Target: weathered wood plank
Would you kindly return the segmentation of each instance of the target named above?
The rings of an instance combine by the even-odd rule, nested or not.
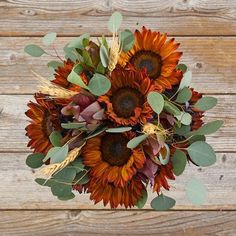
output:
[[[61,0],[56,2],[40,1],[14,1],[0,1],[0,18],[1,26],[0,35],[4,36],[27,35],[41,35],[48,31],[55,31],[63,35],[74,35],[78,33],[90,32],[93,34],[107,33],[107,22],[112,12],[116,10],[120,11],[124,16],[124,21],[123,28],[128,28],[135,29],[139,25],[145,25],[154,29],[168,32],[173,35],[236,35],[236,2],[220,0],[213,2],[211,0],[199,1],[173,0],[168,0],[164,1],[160,0],[146,0],[145,3],[141,0],[136,0],[114,1],[106,0],[70,1],[70,5],[67,0]]]
[[[25,134],[25,127],[27,124],[27,117],[23,114],[27,109],[26,105],[31,98],[32,101],[33,97],[30,95],[0,95],[0,108],[4,109],[0,115],[0,150],[5,152],[18,151],[27,151],[26,144],[28,139],[24,136]],[[236,104],[235,102],[236,96],[224,95],[217,95],[218,100],[218,104],[215,108],[210,111],[206,113],[206,121],[214,120],[219,119],[223,119],[225,123],[223,127],[216,133],[208,137],[209,143],[212,144],[215,150],[223,152],[236,151],[236,125],[235,121],[236,117]]]
[[[71,236],[84,235],[160,235],[164,236],[168,235],[185,236],[211,235],[218,236],[222,235],[232,236],[236,234],[236,212],[223,211],[219,212],[196,211],[192,212],[188,212],[184,211],[178,212],[124,211],[9,211],[2,211],[0,221],[0,234],[5,236],[12,235],[26,236],[31,235],[38,235],[42,236],[47,235],[69,235]]]
[[[235,93],[236,89],[236,84],[234,80],[236,73],[236,67],[234,66],[236,63],[236,37],[218,38],[209,38],[203,37],[199,38],[193,37],[188,38],[178,37],[176,41],[181,42],[181,49],[184,53],[182,61],[188,65],[193,72],[193,84],[196,88],[198,90],[205,93]],[[32,43],[40,44],[41,38],[0,38],[0,94],[17,94],[32,93],[36,91],[36,81],[33,77],[31,71],[32,69],[44,76],[50,75],[46,65],[50,60],[55,59],[48,56],[43,56],[40,58],[33,58],[24,54],[23,49],[25,45]],[[56,44],[56,48],[61,49],[58,54],[63,55],[62,50],[64,45],[72,39],[70,38],[58,38]]]
[[[215,165],[208,168],[199,168],[193,165],[187,167],[183,175],[177,177],[175,181],[170,181],[171,189],[170,191],[164,191],[165,194],[176,199],[177,203],[174,209],[216,209],[220,210],[229,209],[236,209],[235,195],[236,191],[236,174],[235,170],[236,160],[236,153],[217,153],[217,162]],[[1,168],[0,177],[1,181],[0,190],[1,195],[0,202],[0,209],[72,209],[104,209],[103,204],[94,205],[89,199],[89,195],[86,194],[78,195],[72,200],[66,202],[57,200],[51,193],[49,188],[40,186],[34,182],[34,179],[40,176],[37,171],[33,170],[26,166],[25,161],[27,153],[0,153],[0,164]],[[193,176],[201,180],[205,185],[208,191],[208,201],[202,206],[194,206],[186,199],[184,187],[185,183]],[[149,199],[144,209],[150,209],[150,200],[157,195],[150,190],[149,191]]]

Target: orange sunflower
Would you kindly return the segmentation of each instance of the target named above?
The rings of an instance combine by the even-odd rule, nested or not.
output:
[[[49,139],[49,135],[55,130],[57,131],[61,131],[60,118],[60,110],[53,100],[45,98],[45,95],[39,94],[35,94],[35,98],[37,103],[31,102],[28,103],[29,110],[25,113],[31,120],[30,124],[26,128],[26,134],[30,139],[28,146],[32,148],[37,153],[42,153],[46,154],[51,147],[52,147],[51,143]]]
[[[69,90],[76,91],[74,92],[79,92],[81,89],[81,87],[72,83],[68,82],[67,79],[68,76],[71,72],[75,64],[75,63],[69,59],[66,61],[64,61],[64,65],[62,67],[58,67],[55,71],[56,72],[55,76],[55,80],[53,80],[53,83],[57,84]],[[83,71],[80,75],[80,76],[85,84],[87,84],[87,78],[84,72]]]
[[[163,187],[167,190],[169,190],[170,187],[167,180],[168,179],[174,180],[175,178],[175,177],[172,170],[173,168],[171,162],[170,162],[166,165],[164,165],[158,166],[158,170],[154,179],[153,191],[156,191],[158,194],[160,191],[161,187]]]
[[[146,123],[148,119],[152,117],[152,110],[147,101],[147,94],[156,88],[152,85],[151,86],[151,81],[143,71],[137,71],[131,68],[123,68],[119,66],[112,73],[110,78],[111,84],[111,88],[107,94],[103,96],[99,97],[98,101],[106,104],[106,112],[108,119],[109,119],[118,124],[125,125],[134,125],[138,123]]]
[[[124,67],[128,64],[132,64],[136,69],[146,68],[148,76],[153,80],[155,85],[162,88],[162,92],[166,89],[171,89],[173,84],[174,85],[178,84],[182,77],[182,73],[180,70],[176,70],[176,67],[183,52],[177,52],[176,50],[180,44],[175,42],[173,38],[167,41],[167,34],[160,34],[160,32],[153,32],[143,27],[141,32],[137,30],[135,32],[135,43],[132,49],[126,53],[122,52],[118,63]]]
[[[127,182],[136,174],[137,170],[142,168],[144,164],[145,160],[145,156],[141,147],[139,147],[132,149],[127,148],[127,142],[134,136],[130,133],[105,133],[105,134],[89,139],[83,149],[81,154],[83,161],[85,165],[91,168],[90,172],[91,176],[101,179],[103,184],[107,184],[109,182],[114,184],[115,186],[124,187]]]
[[[90,199],[95,201],[95,204],[101,201],[103,201],[104,206],[106,206],[109,202],[111,207],[112,208],[116,208],[120,205],[124,205],[126,207],[124,208],[132,207],[135,205],[142,195],[142,191],[146,188],[145,187],[140,179],[136,178],[136,176],[135,176],[128,182],[122,187],[118,187],[113,184],[114,183],[103,184],[101,180],[96,178],[91,178],[90,182],[88,184],[88,192],[91,193],[90,198]]]

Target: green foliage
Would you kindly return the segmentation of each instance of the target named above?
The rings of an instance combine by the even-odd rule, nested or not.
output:
[[[119,127],[117,128],[110,128],[106,130],[106,132],[111,133],[121,133],[129,131],[133,128],[131,127]]]
[[[43,161],[45,162],[46,161],[49,159],[50,159],[50,163],[59,163],[63,161],[65,159],[68,154],[68,149],[69,149],[67,144],[61,147],[54,147],[49,150],[46,156]]]
[[[114,12],[111,16],[108,22],[108,28],[110,32],[114,33],[118,32],[119,29],[121,25],[123,19],[122,15],[118,12]]]
[[[146,189],[143,189],[142,192],[142,196],[140,197],[135,205],[140,209],[141,209],[145,206],[146,202],[147,202],[148,194]]]
[[[190,202],[196,205],[201,205],[205,202],[207,197],[207,193],[206,189],[202,183],[202,182],[194,178],[191,178],[187,183],[185,187],[187,197]]]
[[[181,64],[177,65],[176,69],[181,70],[184,74],[187,70],[187,66],[184,64]]]
[[[212,165],[216,162],[216,155],[213,149],[210,145],[203,141],[198,141],[193,143],[185,150],[187,150],[189,155],[194,163],[200,166],[205,167]]]
[[[217,99],[213,97],[203,97],[194,104],[194,107],[201,111],[204,111],[212,109],[215,105],[216,107],[217,101]]]
[[[130,140],[127,145],[128,148],[132,149],[136,148],[139,144],[143,142],[148,136],[147,134],[142,134],[144,135],[141,135]]]
[[[192,93],[190,89],[186,87],[185,87],[181,90],[180,90],[175,101],[176,102],[182,104],[190,100],[192,96]]]
[[[154,198],[151,202],[151,207],[156,210],[159,211],[164,211],[170,209],[175,206],[176,201],[173,199],[169,197],[162,194],[160,194],[160,195]]]
[[[182,90],[184,87],[189,87],[191,83],[192,79],[192,73],[191,71],[187,71],[184,75],[182,80],[181,81],[179,86],[178,91]]]
[[[68,123],[61,123],[61,127],[65,129],[79,129],[85,127],[85,124],[87,123],[81,122],[80,123],[74,122],[70,122]]]
[[[52,44],[56,38],[57,36],[58,35],[54,32],[49,32],[51,33],[46,34],[43,38],[42,40],[44,45],[48,46]]]
[[[61,141],[62,137],[61,133],[57,131],[53,131],[50,135],[49,137],[50,141],[54,147],[60,147],[61,145]]]
[[[100,56],[101,62],[104,68],[106,68],[108,65],[108,60],[109,62],[108,55],[108,51],[104,45],[102,44],[100,47]]]
[[[192,121],[192,117],[189,113],[185,112],[181,112],[180,115],[176,115],[175,117],[184,125],[190,125]]]
[[[148,92],[147,100],[152,109],[155,113],[160,114],[162,112],[164,105],[164,99],[162,95],[157,92],[150,92],[149,94]]]
[[[43,160],[45,156],[44,154],[40,153],[36,153],[28,155],[27,160],[26,158],[26,163],[29,167],[34,168],[38,168],[42,166],[43,164]]]
[[[31,56],[35,57],[39,57],[43,55],[45,52],[42,48],[36,45],[32,44],[28,45],[24,48],[24,50],[25,52]]]
[[[58,68],[58,67],[62,67],[63,65],[63,63],[58,61],[51,61],[46,65],[49,67],[54,69],[54,70]]]
[[[91,93],[97,96],[100,96],[105,94],[109,91],[111,87],[111,83],[109,79],[103,75],[101,74],[95,73],[89,82],[88,87]]]
[[[181,115],[181,112],[178,107],[174,105],[174,104],[168,101],[164,101],[164,110],[171,114],[175,116],[177,116]]]
[[[85,43],[88,41],[83,39],[88,39],[89,41],[90,35],[91,34],[86,33],[76,38],[69,43],[68,46],[70,48],[84,49],[86,47],[83,47],[87,44]]]
[[[184,152],[180,150],[176,149],[175,153],[174,154],[171,159],[173,167],[173,171],[176,176],[178,176],[182,174],[185,169],[187,162],[187,158]]]
[[[127,29],[121,32],[119,37],[121,42],[122,50],[125,52],[129,51],[133,46],[135,41],[135,39],[133,33],[129,30]]]

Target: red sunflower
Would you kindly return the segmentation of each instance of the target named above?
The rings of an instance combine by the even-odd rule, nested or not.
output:
[[[83,161],[85,165],[91,168],[90,172],[91,176],[101,179],[102,183],[105,184],[109,182],[112,183],[116,186],[124,187],[127,182],[136,174],[137,170],[142,168],[145,162],[145,157],[142,148],[138,147],[134,149],[127,148],[127,144],[129,140],[133,137],[130,133],[124,133],[114,134],[105,133],[105,134],[89,139],[83,149],[81,154]]]
[[[158,169],[154,179],[153,191],[156,191],[158,194],[160,191],[161,187],[163,187],[167,190],[169,190],[170,187],[167,180],[168,179],[174,180],[175,178],[175,177],[172,170],[173,168],[171,162],[170,162],[166,165],[164,165],[158,166]]]
[[[26,128],[26,134],[30,139],[28,146],[32,148],[37,153],[42,153],[46,154],[51,147],[52,147],[51,143],[49,139],[49,135],[55,130],[57,131],[61,131],[60,118],[60,110],[53,100],[46,98],[46,96],[42,94],[35,94],[35,98],[37,103],[31,102],[28,103],[29,110],[25,114],[31,119],[30,123]]]
[[[90,198],[90,199],[95,201],[95,204],[101,201],[103,201],[104,206],[106,206],[109,202],[111,207],[112,208],[116,208],[120,205],[126,207],[124,208],[132,207],[135,205],[142,195],[142,192],[145,188],[141,180],[135,177],[134,177],[122,187],[118,187],[116,186],[112,183],[103,184],[103,183],[100,179],[92,178],[91,179],[88,185],[88,192],[91,193]]]
[[[68,82],[67,79],[68,76],[71,72],[75,64],[75,63],[69,59],[66,61],[64,61],[64,65],[60,67],[59,67],[54,71],[56,72],[55,76],[55,80],[53,80],[53,83],[57,84],[69,90],[71,90],[77,92],[81,91],[81,87],[72,83]],[[87,78],[85,74],[85,73],[82,72],[80,75],[80,76],[85,84],[87,84]]]
[[[162,92],[166,89],[171,89],[173,85],[177,85],[182,77],[182,73],[180,70],[176,71],[176,67],[183,52],[177,52],[176,50],[180,44],[175,42],[173,38],[167,41],[167,34],[160,34],[160,32],[154,32],[143,27],[141,32],[137,30],[135,32],[135,43],[132,49],[126,53],[122,52],[120,56],[119,63],[120,65],[125,66],[130,63],[137,69],[147,68],[146,69],[149,77],[153,80],[155,85],[162,88]]]
[[[107,94],[103,96],[99,97],[98,101],[106,104],[106,112],[108,119],[109,119],[118,124],[125,125],[134,125],[138,123],[146,123],[148,119],[152,117],[152,110],[147,101],[147,94],[155,89],[151,84],[151,81],[143,71],[137,71],[130,68],[125,68],[117,67],[112,73],[110,78],[111,84],[111,88]]]

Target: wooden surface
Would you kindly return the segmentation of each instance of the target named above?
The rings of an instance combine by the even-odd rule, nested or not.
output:
[[[236,0],[163,0],[78,0],[74,1],[64,0],[55,1],[35,0],[2,0],[0,4],[0,112],[0,156],[0,235],[142,235],[197,235],[236,235],[236,102]],[[56,45],[60,54],[63,45],[73,37],[89,31],[94,37],[102,33],[107,35],[107,20],[114,9],[120,11],[124,16],[123,28],[129,28],[133,30],[144,25],[153,29],[167,32],[181,42],[181,49],[184,53],[182,61],[187,64],[193,72],[195,88],[205,94],[211,94],[217,97],[219,102],[216,108],[206,114],[206,121],[222,118],[225,122],[223,128],[215,134],[208,137],[208,141],[212,144],[217,152],[217,164],[209,168],[199,168],[191,165],[184,174],[171,183],[171,191],[167,194],[177,199],[177,204],[173,210],[166,212],[156,212],[150,209],[150,198],[154,195],[149,190],[149,199],[143,210],[134,209],[130,210],[119,209],[115,211],[105,208],[100,204],[94,206],[87,195],[79,195],[73,200],[66,202],[61,202],[52,197],[49,189],[41,187],[34,183],[35,173],[25,165],[25,159],[30,150],[26,148],[27,141],[24,130],[27,120],[24,114],[27,102],[36,90],[36,82],[30,72],[32,69],[44,76],[48,75],[46,64],[50,57],[44,56],[36,60],[24,55],[23,49],[26,44],[40,42],[40,36],[50,31],[55,31],[60,35]],[[193,206],[186,200],[184,186],[189,176],[195,176],[204,182],[208,191],[208,201],[202,206]]]

